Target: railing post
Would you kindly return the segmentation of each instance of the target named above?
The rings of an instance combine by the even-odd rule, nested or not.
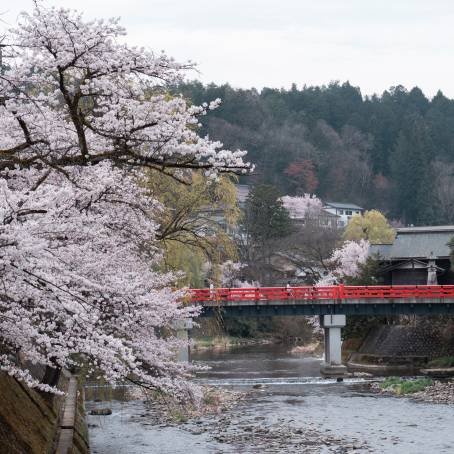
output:
[[[341,283],[338,287],[338,298],[340,301],[341,304],[344,297],[344,285],[342,284]]]

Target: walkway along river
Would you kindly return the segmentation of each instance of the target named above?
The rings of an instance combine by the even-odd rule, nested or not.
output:
[[[225,351],[204,351],[193,356],[193,360],[212,366],[211,370],[201,373],[198,379],[204,383],[247,392],[247,398],[232,409],[224,413],[204,417],[177,425],[158,425],[148,420],[149,410],[142,401],[111,401],[113,414],[109,416],[88,416],[92,454],[180,454],[255,453],[370,453],[427,454],[454,453],[454,406],[416,402],[409,398],[384,397],[371,392],[367,380],[351,379],[341,383],[319,377],[320,359],[302,355],[290,355],[286,346],[260,345],[233,348]],[[98,404],[87,401],[88,410]]]

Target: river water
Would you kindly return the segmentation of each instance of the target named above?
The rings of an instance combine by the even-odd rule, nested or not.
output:
[[[92,454],[193,454],[248,453],[370,453],[423,454],[454,453],[454,410],[453,406],[416,402],[409,398],[384,397],[370,391],[366,380],[352,379],[339,383],[321,378],[319,374],[320,359],[302,355],[290,355],[287,347],[272,345],[258,346],[238,347],[223,351],[205,351],[193,355],[192,360],[211,366],[210,370],[199,374],[198,380],[212,385],[247,392],[246,399],[229,411],[177,425],[156,424],[146,420],[149,410],[143,401],[116,401],[108,402],[114,413],[109,416],[88,416]],[[87,402],[87,410],[101,404]]]

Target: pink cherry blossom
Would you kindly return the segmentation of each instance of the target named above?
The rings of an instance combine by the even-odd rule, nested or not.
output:
[[[302,196],[285,196],[281,198],[284,206],[288,211],[291,218],[294,219],[302,219],[314,217],[317,217],[320,213],[323,207],[321,200],[317,196],[309,194],[305,194]]]
[[[203,169],[212,176],[224,171],[246,172],[250,168],[243,160],[245,152],[224,150],[222,144],[197,136],[198,117],[217,105],[218,101],[204,107],[189,106],[182,97],[169,95],[168,86],[179,81],[190,64],[180,64],[165,55],[125,45],[122,40],[125,31],[116,20],[84,21],[80,14],[64,9],[45,9],[39,2],[32,14],[22,14],[19,24],[5,39],[3,71],[0,75],[0,256],[0,368],[31,386],[56,393],[55,388],[34,380],[25,365],[39,363],[54,368],[71,368],[82,361],[112,382],[128,378],[144,385],[182,394],[195,392],[186,380],[193,366],[175,362],[175,352],[182,343],[170,334],[175,322],[197,315],[197,309],[182,305],[184,291],[173,290],[175,275],[158,272],[161,254],[156,237],[156,215],[163,207],[146,195],[139,184],[144,168],[173,173],[177,169]]]

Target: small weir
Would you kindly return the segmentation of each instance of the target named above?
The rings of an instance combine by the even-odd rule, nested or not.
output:
[[[260,385],[271,386],[300,385],[315,385],[319,386],[336,384],[340,382],[335,378],[312,377],[287,377],[283,378],[233,378],[224,380],[219,378],[213,379],[197,379],[194,381],[211,386],[238,387],[244,386],[248,387]],[[376,379],[354,378],[346,378],[341,382],[347,385],[356,384],[369,383],[378,380]]]

